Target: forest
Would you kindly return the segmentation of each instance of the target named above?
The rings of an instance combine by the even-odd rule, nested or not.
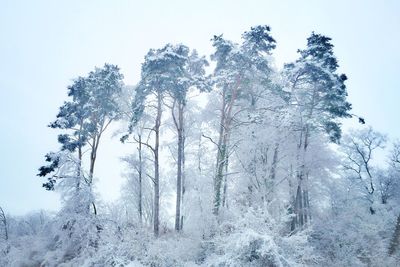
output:
[[[323,34],[311,32],[304,47],[299,46],[296,60],[277,68],[273,51],[278,46],[268,25],[257,25],[242,33],[238,44],[220,35],[209,36],[214,53],[202,56],[194,48],[178,43],[149,49],[143,60],[140,80],[134,85],[124,84],[124,74],[117,65],[106,63],[86,74],[78,73],[66,90],[65,100],[48,126],[58,137],[59,150],[47,152],[35,178],[43,181],[43,194],[53,190],[62,196],[62,208],[56,212],[39,211],[22,216],[11,215],[4,208],[0,208],[0,266],[150,266],[154,267],[193,266],[400,266],[400,143],[375,130],[363,115],[353,113],[346,86],[347,75],[338,71],[340,59],[335,56],[334,40]],[[132,151],[121,158],[124,181],[118,202],[104,202],[96,192],[97,159],[104,156],[102,148],[105,133],[110,133]],[[346,130],[342,125],[345,120],[356,120],[358,127]]]

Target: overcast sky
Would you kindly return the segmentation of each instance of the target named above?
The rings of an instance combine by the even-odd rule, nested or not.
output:
[[[39,209],[58,209],[58,199],[55,194],[44,190],[41,186],[42,180],[36,176],[37,168],[43,164],[43,156],[51,150],[57,149],[56,132],[45,126],[54,119],[59,107],[66,98],[66,88],[75,76],[84,75],[96,66],[101,66],[106,62],[119,65],[128,85],[137,83],[140,73],[140,65],[148,48],[158,48],[169,42],[180,42],[198,50],[202,54],[208,55],[212,52],[210,40],[213,35],[223,33],[228,38],[239,42],[241,33],[258,24],[269,24],[277,44],[275,55],[278,66],[295,59],[297,49],[305,47],[307,36],[313,31],[331,36],[340,65],[340,71],[346,73],[349,78],[347,83],[350,101],[353,105],[353,112],[365,117],[368,124],[394,138],[400,138],[400,1],[266,1],[203,0],[199,1],[132,1],[82,1],[78,0],[54,1],[36,1],[0,0],[0,187],[0,205],[9,213],[20,214]],[[128,149],[114,139],[105,139],[99,153],[97,165],[98,191],[105,200],[110,201],[117,199],[122,180],[119,159]]]

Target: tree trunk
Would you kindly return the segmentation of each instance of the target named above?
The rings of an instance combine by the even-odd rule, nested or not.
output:
[[[83,126],[83,120],[80,121],[80,126],[78,139],[79,143],[78,148],[78,158],[79,162],[78,163],[77,174],[76,191],[78,192],[80,188],[81,179],[82,169],[82,155],[83,157],[82,148],[82,139],[81,134]]]
[[[400,240],[400,214],[397,218],[397,221],[394,233],[393,234],[390,244],[388,253],[390,254],[388,255],[392,255],[395,253],[399,246]]]
[[[184,203],[184,198],[186,189],[185,182],[185,144],[185,135],[184,130],[183,128],[183,133],[182,150],[183,150],[182,153],[182,198],[181,207],[183,211]],[[184,229],[183,228],[184,220],[184,214],[185,213],[181,212],[180,230]]]
[[[225,142],[223,141],[225,133],[225,109],[226,105],[225,94],[225,90],[224,88],[222,98],[223,101],[221,109],[221,115],[219,133],[219,137],[217,147],[216,172],[214,179],[214,203],[213,211],[214,215],[218,214],[221,201],[221,188],[223,176],[223,162],[225,159],[225,152],[226,148],[224,145]]]
[[[158,92],[157,97],[157,113],[155,125],[154,129],[155,133],[154,159],[154,169],[155,167],[154,174],[154,218],[153,222],[154,226],[154,234],[157,238],[159,235],[159,218],[160,198],[159,175],[159,141],[160,129],[162,110],[162,97],[160,92]]]
[[[308,146],[309,130],[308,125],[306,125],[300,135],[300,141],[298,147],[298,162],[297,173],[296,175],[298,184],[294,206],[294,216],[292,224],[292,231],[298,228],[301,229],[307,224],[310,218],[309,206],[308,183],[308,173],[306,173],[306,167],[305,158]],[[304,140],[302,139],[304,135]]]
[[[226,159],[226,145],[224,141],[218,151],[217,162],[217,170],[216,175],[214,179],[214,209],[213,211],[215,215],[217,215],[219,211],[219,209],[221,205],[221,190],[224,174],[223,176],[224,170],[224,162]]]
[[[178,103],[178,121],[176,125],[177,126],[178,138],[178,146],[177,169],[177,184],[176,191],[177,189],[176,199],[175,230],[177,231],[181,230],[181,211],[182,189],[182,181],[183,159],[183,152],[184,154],[183,143],[184,139],[183,134],[183,103]]]
[[[139,224],[142,225],[143,210],[142,207],[142,163],[143,165],[142,158],[142,139],[141,134],[139,134],[138,139],[139,139],[138,148],[139,165],[138,172],[138,180],[139,186],[138,184],[139,189],[138,196],[138,206],[139,220]]]
[[[229,161],[228,153],[225,153],[225,159],[224,163],[225,173],[223,181],[224,185],[223,186],[223,192],[222,203],[222,207],[228,207],[227,202],[227,186],[228,179],[227,181],[228,165],[228,159]],[[224,145],[227,146],[227,144]]]
[[[279,145],[280,144],[276,143],[273,156],[271,167],[270,174],[270,182],[271,180],[273,185],[276,177],[276,171],[278,160]]]
[[[97,137],[96,135],[93,139],[92,147],[90,157],[89,177],[89,186],[91,186],[93,179],[94,174],[94,170],[96,158],[96,143]]]
[[[78,163],[77,174],[76,191],[79,191],[80,187],[81,177],[82,169],[81,171],[82,165],[82,149],[81,145],[79,145],[78,150],[78,158],[79,162]]]
[[[229,89],[227,85],[223,88],[222,97],[221,116],[219,134],[219,138],[217,146],[218,151],[217,155],[216,168],[216,174],[214,178],[214,207],[213,212],[216,216],[222,203],[221,194],[222,184],[224,177],[224,172],[227,168],[227,163],[229,155],[228,148],[228,140],[230,132],[230,128],[232,120],[232,110],[234,106],[241,82],[241,74],[239,74],[236,79],[236,83],[232,88],[230,99],[227,103],[227,94],[226,90]]]

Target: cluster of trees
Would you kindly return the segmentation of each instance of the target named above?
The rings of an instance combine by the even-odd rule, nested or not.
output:
[[[298,59],[278,69],[274,66],[273,51],[276,45],[269,26],[256,26],[243,33],[240,43],[231,42],[220,35],[212,38],[214,68],[210,71],[208,59],[182,44],[168,44],[159,49],[149,49],[142,65],[141,80],[134,86],[125,86],[118,66],[108,64],[76,79],[68,89],[69,100],[61,106],[56,120],[48,126],[63,131],[58,137],[61,150],[46,154],[47,165],[40,167],[38,175],[47,179],[43,186],[48,190],[59,190],[63,197],[63,207],[56,216],[42,224],[42,232],[51,233],[40,239],[47,251],[31,253],[27,258],[39,264],[89,264],[100,264],[122,266],[130,263],[134,266],[293,266],[300,265],[319,266],[324,263],[330,266],[389,266],[398,261],[400,237],[400,200],[398,196],[400,168],[400,143],[394,143],[388,157],[388,164],[376,160],[388,141],[387,137],[366,126],[363,118],[359,118],[361,129],[348,133],[342,138],[341,119],[358,117],[350,113],[351,104],[347,102],[346,75],[338,72],[338,64],[330,38],[320,34],[312,33],[304,49],[299,50]],[[95,165],[101,138],[110,125],[118,121],[115,125],[121,141],[132,148],[132,154],[121,158],[127,168],[120,202],[104,205],[94,194]],[[12,255],[21,255],[23,250],[17,241],[9,242],[6,215],[0,209],[0,226],[5,229],[5,263],[12,263]]]

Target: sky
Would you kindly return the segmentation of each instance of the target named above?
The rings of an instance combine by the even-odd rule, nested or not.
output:
[[[212,51],[210,39],[215,35],[223,33],[225,37],[234,41],[239,41],[241,34],[252,26],[270,24],[277,46],[274,55],[278,67],[297,58],[296,50],[305,47],[307,37],[314,31],[331,37],[340,66],[340,72],[346,73],[349,79],[347,83],[349,100],[353,105],[353,113],[364,117],[369,125],[393,138],[400,138],[399,108],[400,94],[400,1],[393,0],[379,1],[318,1],[218,0],[186,1],[171,0],[167,1],[89,0],[36,1],[0,0],[0,205],[8,213],[19,215],[42,209],[57,211],[60,202],[58,194],[44,190],[41,186],[43,180],[36,176],[37,170],[44,162],[44,154],[58,148],[56,137],[58,132],[45,126],[55,119],[59,107],[66,98],[67,87],[75,77],[86,74],[96,66],[102,66],[105,62],[119,65],[126,84],[135,84],[140,76],[140,66],[147,51],[151,48],[159,48],[168,43],[182,43],[198,50],[200,54],[209,55]],[[134,148],[122,145],[110,132],[105,138],[99,152],[97,167],[97,191],[103,200],[111,202],[117,200],[122,182],[119,158]],[[353,125],[355,121],[345,122],[346,127]]]

